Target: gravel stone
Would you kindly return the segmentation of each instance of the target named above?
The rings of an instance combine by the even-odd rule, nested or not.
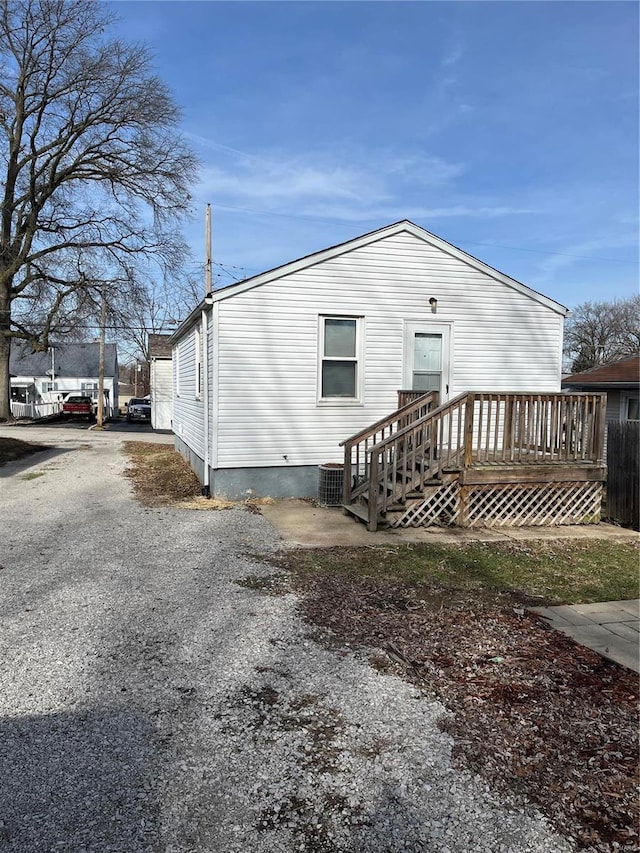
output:
[[[574,849],[570,841],[557,836],[530,803],[493,794],[479,777],[451,767],[451,739],[438,728],[445,709],[405,682],[374,670],[360,653],[318,642],[298,616],[295,595],[274,595],[237,583],[248,577],[267,577],[273,570],[258,558],[278,550],[277,534],[261,516],[241,510],[213,512],[143,507],[132,498],[118,436],[81,433],[81,439],[68,439],[53,453],[0,469],[0,768],[0,853],[206,851],[254,853],[428,851],[432,853],[563,853]],[[45,470],[44,476],[28,481],[21,478],[26,470]]]

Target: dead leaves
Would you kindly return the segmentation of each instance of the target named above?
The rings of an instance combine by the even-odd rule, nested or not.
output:
[[[404,585],[335,573],[298,576],[295,582],[303,597],[301,607],[308,619],[331,630],[343,640],[372,649],[371,663],[381,670],[392,669],[441,699],[453,713],[442,724],[455,739],[454,760],[481,773],[497,789],[520,792],[535,801],[562,834],[575,838],[579,846],[601,851],[637,851],[638,802],[636,788],[638,783],[637,680],[634,674],[577,645],[558,633],[544,629],[510,597],[463,590],[419,590]]]

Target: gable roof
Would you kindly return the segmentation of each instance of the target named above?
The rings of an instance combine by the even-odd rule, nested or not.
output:
[[[572,387],[577,386],[598,386],[602,387],[609,386],[615,387],[622,386],[629,386],[634,387],[640,385],[640,354],[635,354],[591,369],[580,373],[573,374],[562,380],[562,386]]]
[[[172,348],[170,343],[172,335],[168,334],[148,334],[148,350],[150,359],[157,358],[172,358]]]
[[[55,372],[58,377],[98,377],[99,343],[54,343],[50,345],[55,348]],[[26,342],[14,341],[11,348],[10,365],[10,372],[17,376],[46,376],[51,369],[52,363],[51,351],[33,353]],[[117,344],[107,343],[105,347],[105,376],[117,376]]]
[[[314,265],[402,232],[406,232],[464,262],[494,279],[530,297],[563,316],[568,315],[568,308],[497,270],[457,247],[429,232],[409,220],[403,220],[398,222],[293,261],[213,292],[211,296],[213,302],[221,301],[289,274],[305,269]]]

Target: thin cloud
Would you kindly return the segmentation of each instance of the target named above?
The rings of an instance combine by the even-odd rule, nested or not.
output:
[[[442,68],[450,68],[458,64],[464,55],[465,53],[466,47],[460,38],[457,38],[452,45],[446,52],[443,57],[440,64]]]
[[[349,220],[372,219],[372,209],[385,210],[399,208],[401,198],[417,194],[446,195],[466,170],[463,164],[448,161],[436,155],[414,152],[397,153],[389,150],[352,152],[350,158],[332,152],[312,153],[294,157],[287,152],[277,151],[256,155],[200,137],[201,143],[219,154],[203,170],[198,194],[203,198],[215,198],[221,204],[231,207],[255,208],[257,212],[280,214],[306,214],[326,208],[332,210],[331,218]]]
[[[598,260],[598,253],[618,249],[625,249],[637,247],[637,234],[630,232],[629,233],[610,237],[597,238],[567,245],[558,250],[558,254],[553,255],[539,262],[539,272],[536,278],[537,282],[545,282],[554,278],[562,270],[580,264],[585,264],[587,257],[591,263]],[[602,263],[608,260],[603,258]]]

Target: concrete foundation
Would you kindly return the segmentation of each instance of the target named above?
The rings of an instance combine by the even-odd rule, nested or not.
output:
[[[286,466],[270,467],[209,469],[209,480],[210,492],[213,497],[226,498],[232,500],[242,500],[253,497],[293,498],[318,497],[318,466],[311,466]],[[204,461],[177,436],[174,436],[175,449],[180,453],[197,475],[202,484],[204,481]]]

